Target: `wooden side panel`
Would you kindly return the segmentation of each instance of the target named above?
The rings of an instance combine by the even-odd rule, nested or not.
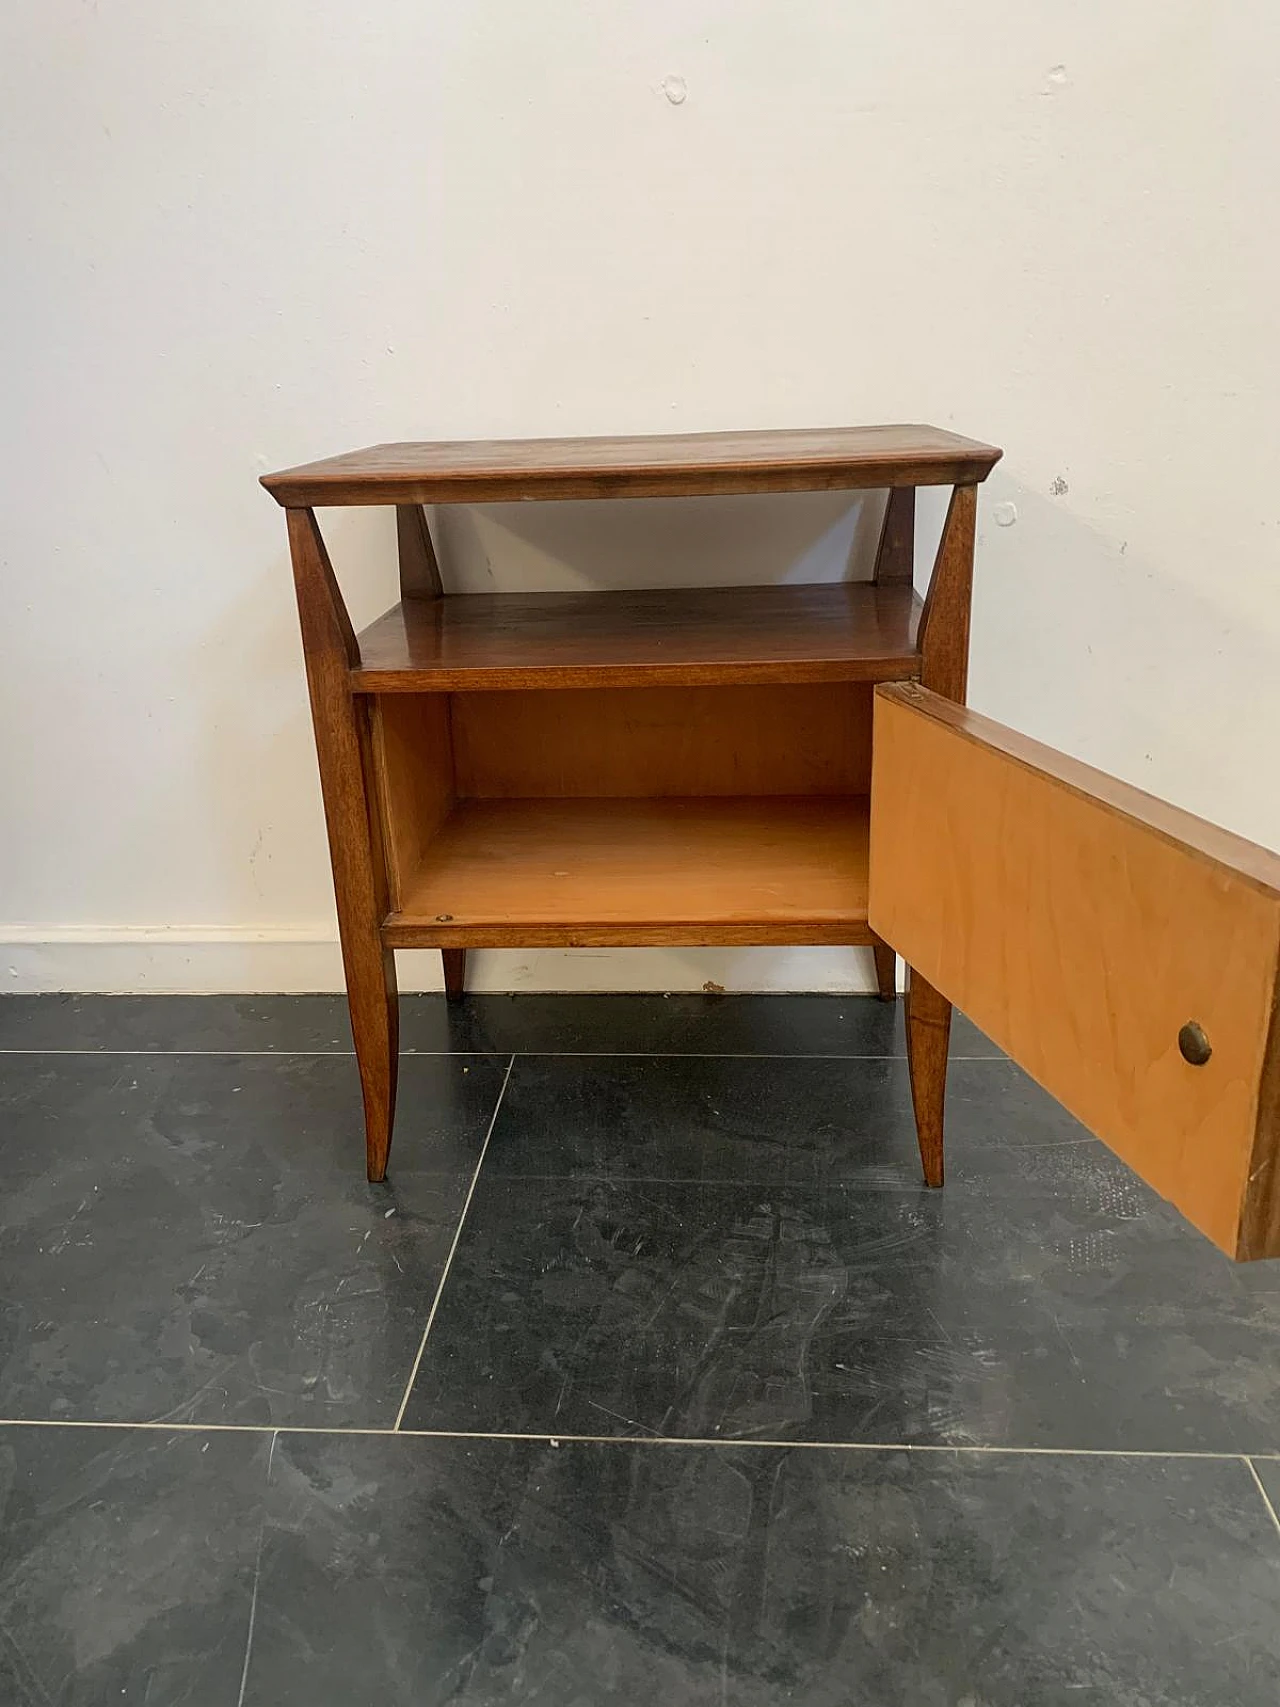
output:
[[[453,696],[453,717],[458,795],[475,798],[637,797],[818,794],[859,795],[870,789],[871,689],[862,683],[811,686],[539,691],[534,690]]]
[[[1280,858],[950,703],[914,683],[876,690],[869,894],[869,922],[946,998],[960,1006],[1020,1064],[1224,1250],[1239,1258],[1279,1254],[1280,1032],[1275,1016],[1280,948]],[[1204,1029],[1213,1052],[1205,1065],[1190,1065],[1179,1049],[1179,1031],[1190,1020]]]
[[[373,700],[373,751],[375,776],[392,911],[401,908],[406,883],[421,864],[423,852],[451,810],[454,800],[449,704],[445,695],[383,696]]]

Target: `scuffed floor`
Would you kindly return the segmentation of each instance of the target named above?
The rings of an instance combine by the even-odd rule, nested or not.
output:
[[[1231,1266],[961,1020],[953,1034],[946,1190],[919,1186],[899,1013],[867,998],[542,997],[406,998],[399,1121],[388,1185],[364,1183],[358,1085],[338,999],[7,998],[0,1002],[0,1703],[262,1707],[529,1703],[859,1707],[1275,1707],[1280,1693],[1280,1263]]]

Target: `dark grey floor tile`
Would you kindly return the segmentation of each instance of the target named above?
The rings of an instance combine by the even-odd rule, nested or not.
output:
[[[703,1055],[684,1057],[601,1057],[525,1056],[516,1058],[485,1163],[489,1175],[608,1177],[628,1175],[673,1180],[745,1180],[816,1185],[828,1177],[856,1174],[872,1183],[913,1188],[920,1176],[913,1127],[907,1144],[899,1090],[905,1091],[905,1062],[890,1060],[765,1060]]]
[[[841,1182],[885,1189],[916,1189],[922,1179],[906,1060],[747,1059],[707,1055],[686,1057],[517,1057],[486,1161],[487,1174],[653,1177],[680,1180],[746,1180],[799,1186]],[[1103,1171],[1111,1190],[1122,1193],[1133,1177],[1011,1062],[953,1060],[949,1073],[946,1140],[951,1180],[980,1179],[988,1189],[1023,1189],[1028,1178],[1041,1177],[1047,1187],[1070,1172]],[[1035,1162],[1020,1153],[1042,1148],[1060,1152]]]
[[[1021,1150],[1074,1144],[1091,1137],[1087,1129],[1010,1060],[999,1058],[952,1058],[947,1069],[945,1123],[947,1148],[964,1144],[970,1162],[993,1145]],[[898,1088],[898,1106],[910,1111],[909,1085],[904,1062],[895,1081]]]
[[[1155,1200],[1119,1203],[1087,1174],[1057,1181],[1056,1196],[953,1186],[938,1192],[746,1182],[676,1182],[630,1178],[524,1178],[481,1175],[408,1407],[405,1427],[528,1432],[977,1444],[1144,1450],[1270,1451],[1280,1445],[1280,1276],[1236,1269]]]
[[[500,1059],[417,1059],[403,1064],[393,1178],[382,1188],[364,1182],[362,1118],[354,1065],[348,1057],[62,1056],[7,1057],[0,1080],[6,1186],[0,1210],[0,1417],[380,1425],[393,1420],[506,1069]]]
[[[1280,1684],[1280,1545],[1242,1463],[589,1445],[281,1436],[275,1456],[245,1707],[341,1707],[372,1700],[398,1707],[669,1703],[673,1707],[848,1707],[947,1707],[980,1702],[983,1707],[1272,1707]]]
[[[903,1054],[902,1003],[884,1004],[873,997],[812,995],[707,997],[699,995],[473,995],[457,1005],[431,994],[404,996],[401,1002],[401,1041],[404,1052],[539,1051],[725,1053]],[[275,997],[107,996],[46,995],[0,997],[0,1049],[350,1051],[351,1043],[345,999],[337,995]],[[1000,1054],[963,1016],[955,1016],[952,1054]]]
[[[905,1051],[901,1000],[889,1005],[867,995],[737,995],[722,997],[682,993],[666,996],[643,994],[472,995],[451,1013],[425,1005],[409,1008],[402,1033],[407,1047],[441,1048],[442,1027],[468,1039],[468,1047],[513,1052],[732,1054],[902,1055]],[[952,1054],[997,1056],[1001,1053],[960,1014],[953,1024]]]
[[[108,1703],[235,1707],[241,1680],[262,1524],[270,1436],[250,1433],[208,1433],[19,1427],[0,1428],[0,1697],[8,1707],[103,1707]]]
[[[202,1051],[351,1051],[352,1043],[345,997],[338,995],[268,996],[121,996],[50,994],[0,997],[0,1048],[13,1050]]]
[[[523,1443],[410,1441],[404,1437],[280,1436],[273,1458],[255,1632],[243,1707],[281,1707],[297,1701],[311,1707],[462,1702],[482,1644],[494,1651],[523,1639],[519,1621],[505,1629],[494,1577],[520,1517],[538,1497],[537,1449]]]

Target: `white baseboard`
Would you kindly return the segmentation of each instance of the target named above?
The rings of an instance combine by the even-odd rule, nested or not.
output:
[[[326,992],[344,988],[337,940],[323,928],[68,927],[0,925],[0,991],[11,993],[69,992],[198,994]],[[493,992],[632,991],[699,991],[710,985],[730,993],[815,991],[841,993],[870,991],[876,988],[870,950],[848,948],[478,950],[468,955],[468,989]],[[440,957],[432,950],[397,954],[401,990],[440,990]]]

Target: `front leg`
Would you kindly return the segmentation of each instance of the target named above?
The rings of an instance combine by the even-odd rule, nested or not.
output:
[[[365,1112],[367,1172],[370,1182],[385,1179],[394,1118],[398,1059],[398,996],[394,955],[381,941],[381,922],[388,910],[385,866],[369,806],[366,782],[371,770],[367,708],[352,695],[348,671],[358,659],[355,637],[312,509],[288,509],[287,519],[332,867],[341,946],[355,1049]]]

